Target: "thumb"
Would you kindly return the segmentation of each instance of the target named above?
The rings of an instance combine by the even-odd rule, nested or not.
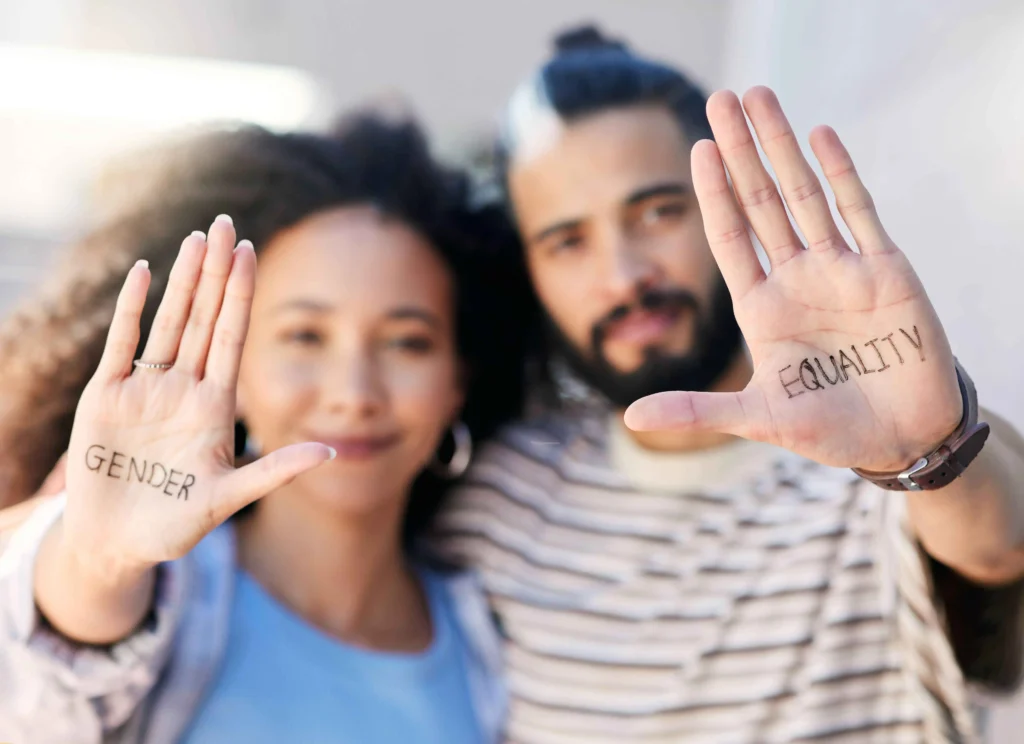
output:
[[[624,415],[624,424],[633,431],[715,431],[743,437],[757,428],[756,422],[750,418],[758,409],[744,392],[716,393],[679,391],[660,393],[644,397],[628,407]]]
[[[283,447],[225,476],[222,498],[218,499],[216,519],[218,524],[246,506],[287,483],[296,477],[335,457],[336,453],[332,448],[320,443],[310,442]]]

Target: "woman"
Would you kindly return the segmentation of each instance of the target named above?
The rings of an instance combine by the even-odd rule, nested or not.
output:
[[[176,150],[137,208],[78,252],[77,269],[93,277],[65,290],[66,324],[109,317],[114,275],[131,261],[107,335],[79,331],[57,351],[96,369],[93,378],[69,368],[52,371],[50,401],[78,401],[66,462],[67,494],[38,507],[12,538],[0,562],[0,680],[0,737],[35,742],[412,741],[477,742],[497,738],[503,705],[497,648],[483,600],[469,579],[432,570],[413,550],[415,534],[436,507],[441,481],[466,468],[472,435],[485,435],[519,406],[518,352],[510,281],[490,282],[478,254],[480,241],[507,238],[502,219],[465,210],[466,180],[433,164],[417,129],[363,118],[329,139],[248,129],[205,136]],[[50,458],[35,458],[36,471],[9,478],[31,492],[66,443],[59,404],[41,405],[33,435]],[[212,220],[208,233],[192,232],[171,262],[170,240]],[[235,470],[232,455],[241,438],[254,462]],[[53,326],[59,312],[39,312],[36,323]]]

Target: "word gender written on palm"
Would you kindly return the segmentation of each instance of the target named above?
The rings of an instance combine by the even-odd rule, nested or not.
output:
[[[917,326],[913,326],[911,331],[901,328],[884,336],[874,338],[861,344],[872,364],[876,356],[878,367],[872,367],[864,361],[857,344],[849,346],[850,354],[843,347],[835,354],[829,354],[824,365],[818,356],[805,358],[796,365],[791,364],[779,370],[779,379],[787,395],[791,399],[805,393],[828,389],[822,380],[829,386],[836,386],[851,380],[849,369],[854,370],[860,376],[885,371],[893,367],[890,360],[902,365],[906,363],[905,352],[910,359],[915,354],[921,362],[925,361],[923,345]],[[901,344],[896,343],[894,336],[901,338]],[[900,345],[905,345],[903,354],[900,350]]]
[[[125,481],[130,484],[135,482],[147,485],[177,499],[188,500],[189,490],[196,482],[196,475],[180,471],[159,462],[140,458],[96,444],[87,447],[85,455],[85,463],[88,470],[102,476]]]

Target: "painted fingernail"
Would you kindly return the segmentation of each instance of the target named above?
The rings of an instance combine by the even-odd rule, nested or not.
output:
[[[332,460],[336,458],[337,456],[337,451],[332,447],[328,447],[329,453],[329,459]]]
[[[194,237],[202,240],[206,240],[206,234],[202,231],[196,230],[191,233],[191,237]]]
[[[149,264],[148,260],[144,259],[140,259],[136,261],[135,266],[137,268],[148,268]]]
[[[225,214],[221,214],[216,217],[215,221],[225,222],[230,225],[233,225],[233,220],[229,215]]]
[[[236,250],[243,248],[243,247],[254,251],[254,247],[251,241],[247,239],[244,240],[240,241],[236,247]]]

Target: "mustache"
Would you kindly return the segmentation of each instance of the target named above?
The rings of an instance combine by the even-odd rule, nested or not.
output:
[[[700,312],[700,301],[691,291],[680,288],[670,289],[649,289],[644,291],[631,303],[618,305],[611,310],[593,326],[591,334],[592,349],[598,350],[611,328],[635,312],[641,311],[656,312],[660,311],[677,312],[687,309]]]

